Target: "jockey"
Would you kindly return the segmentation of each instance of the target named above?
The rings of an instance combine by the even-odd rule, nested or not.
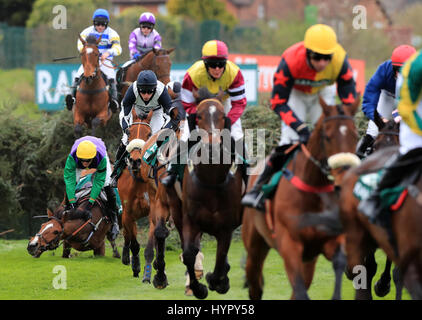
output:
[[[129,37],[129,46],[130,58],[135,60],[139,60],[145,54],[153,49],[161,49],[161,36],[154,28],[156,21],[155,16],[149,12],[145,12],[140,15],[139,20],[139,27],[133,30]]]
[[[183,106],[188,116],[188,120],[185,124],[181,140],[186,142],[189,138],[189,131],[195,128],[187,122],[193,123],[196,115],[196,106],[193,90],[197,90],[202,87],[206,87],[211,94],[218,94],[219,90],[223,90],[225,94],[223,103],[226,116],[231,121],[231,136],[236,146],[241,146],[243,150],[238,154],[243,155],[244,148],[243,139],[243,133],[240,118],[246,107],[247,103],[245,91],[245,82],[240,68],[234,63],[228,59],[228,50],[227,46],[223,41],[217,40],[210,40],[203,45],[202,50],[202,59],[194,63],[187,71],[182,82],[181,97]],[[161,182],[168,187],[174,186],[181,164],[171,162],[168,168],[168,175]],[[242,170],[245,176],[246,169],[242,166]]]
[[[385,122],[392,118],[392,112],[396,107],[397,103],[395,97],[396,81],[399,70],[409,57],[416,52],[414,47],[407,45],[401,45],[395,48],[390,59],[380,64],[378,68],[367,84],[365,90],[363,97],[362,110],[369,120],[366,134],[362,139],[358,145],[356,153],[360,158],[363,158],[368,147],[372,145],[378,133],[378,128],[374,122],[374,113],[376,109],[384,122]]]
[[[85,136],[75,141],[67,158],[64,170],[64,179],[66,187],[66,202],[71,208],[75,208],[76,203],[75,192],[76,185],[79,179],[82,170],[94,168],[97,170],[94,176],[89,202],[87,210],[91,209],[95,203],[96,199],[100,193],[103,187],[107,197],[107,214],[110,218],[113,224],[110,233],[112,240],[116,239],[119,232],[119,228],[117,220],[117,214],[118,210],[116,202],[116,197],[115,190],[109,185],[110,181],[111,167],[107,154],[106,146],[101,139],[93,136]]]
[[[281,61],[274,76],[274,83],[271,102],[271,109],[282,119],[281,138],[279,146],[274,149],[266,161],[265,169],[256,181],[254,187],[242,198],[242,204],[265,212],[264,199],[260,188],[269,181],[273,174],[281,169],[288,156],[283,153],[296,141],[306,144],[310,135],[310,130],[304,121],[308,118],[312,125],[316,123],[322,113],[322,109],[319,103],[319,94],[328,105],[335,105],[335,83],[336,81],[338,95],[343,104],[352,104],[355,100],[356,95],[355,82],[353,78],[353,72],[344,49],[337,42],[335,31],[329,25],[317,24],[309,27],[305,34],[304,41],[297,43],[290,47],[282,54]]]
[[[112,186],[117,187],[117,181],[126,164],[124,160],[127,154],[126,147],[128,143],[128,136],[126,131],[132,122],[132,107],[140,119],[145,119],[152,109],[153,113],[150,123],[152,134],[154,134],[163,128],[170,128],[177,130],[179,122],[177,107],[172,105],[172,101],[166,87],[162,82],[158,80],[154,72],[150,70],[145,70],[140,72],[137,79],[128,89],[122,101],[122,109],[119,115],[120,123],[123,130],[123,136],[120,145],[116,154],[116,161],[112,176]],[[170,122],[165,115],[163,111],[170,116]]]
[[[110,89],[110,95],[111,97],[109,106],[111,110],[117,110],[118,106],[117,97],[116,76],[115,69],[111,61],[113,57],[121,54],[122,50],[120,43],[120,38],[117,32],[108,26],[110,19],[108,11],[104,9],[97,9],[94,13],[92,18],[93,20],[93,26],[88,27],[81,32],[80,36],[85,40],[89,35],[93,35],[98,39],[101,35],[101,41],[98,46],[100,54],[100,68],[102,73],[106,75]],[[80,79],[83,73],[83,66],[81,65],[77,72],[76,76],[72,85],[72,93],[66,96],[66,105],[70,110],[75,102],[75,100],[77,87]],[[83,48],[82,42],[78,39],[77,46],[80,53]]]
[[[387,162],[385,171],[379,183],[368,199],[361,201],[357,209],[365,214],[373,223],[380,222],[380,213],[382,212],[380,195],[383,189],[397,186],[411,174],[420,172],[422,149],[422,54],[420,50],[409,58],[402,68],[397,80],[398,111],[401,117],[399,140],[400,140],[400,148],[398,153]]]

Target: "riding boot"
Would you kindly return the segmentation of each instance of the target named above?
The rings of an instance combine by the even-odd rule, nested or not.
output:
[[[292,145],[283,145],[275,148],[270,155],[266,162],[264,170],[258,178],[250,191],[246,193],[242,199],[241,204],[245,206],[254,208],[260,211],[265,212],[265,202],[264,193],[260,190],[264,184],[267,184],[273,175],[282,168],[288,156],[284,152]]]
[[[111,111],[114,113],[117,112],[119,106],[117,92],[117,88],[115,79],[109,79],[109,83],[110,101],[109,106]]]
[[[367,154],[367,149],[371,147],[373,144],[375,139],[370,134],[366,134],[360,141],[358,144],[356,151],[356,155],[361,159],[365,158],[365,157],[370,154]]]
[[[65,98],[66,106],[69,111],[72,110],[74,104],[76,100],[76,95],[77,87],[79,83],[79,79],[80,78],[76,77],[73,82],[71,88],[71,93],[67,95],[66,96]]]
[[[237,155],[241,160],[242,161],[239,165],[239,168],[242,174],[242,178],[245,184],[246,186],[248,182],[247,168],[251,165],[249,163],[245,146],[245,142],[244,139],[241,139],[241,144],[238,140],[237,144],[232,137],[231,141],[232,143],[232,150],[234,149]]]
[[[110,177],[111,179],[110,184],[113,188],[117,188],[117,183],[120,176],[126,166],[126,157],[128,153],[126,149],[126,146],[121,142],[117,151],[115,159],[116,159],[113,170]]]
[[[381,195],[382,191],[386,189],[398,186],[403,183],[403,185],[413,183],[413,181],[407,181],[408,177],[418,173],[420,162],[413,162],[410,160],[416,156],[420,157],[422,148],[416,148],[403,155],[396,154],[386,163],[385,170],[377,186],[368,198],[361,201],[358,206],[358,210],[368,217],[372,223],[379,223],[383,224],[380,218],[383,210]],[[402,182],[406,180],[406,183]]]
[[[117,214],[118,216],[118,207],[116,199],[116,195],[114,189],[110,186],[105,186],[104,189],[105,192],[107,197],[107,204],[106,208],[108,217],[110,218],[112,223],[112,227],[109,233],[111,240],[114,241],[117,237],[119,233],[118,219]]]

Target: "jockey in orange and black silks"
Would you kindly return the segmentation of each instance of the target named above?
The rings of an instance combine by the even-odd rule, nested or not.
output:
[[[243,205],[255,208],[261,211],[265,211],[263,194],[260,188],[268,182],[274,173],[280,170],[286,160],[284,153],[294,142],[306,143],[310,136],[310,131],[305,121],[308,120],[313,125],[317,122],[322,112],[319,100],[319,95],[329,105],[335,105],[336,87],[338,95],[342,103],[346,105],[354,103],[356,96],[356,86],[353,77],[353,71],[348,61],[346,52],[338,42],[335,32],[331,27],[321,24],[317,24],[309,27],[305,34],[304,41],[293,45],[284,52],[275,74],[271,102],[271,109],[282,119],[281,139],[278,147],[274,149],[268,158],[263,172],[259,177],[251,190],[246,194],[242,200]]]
[[[314,25],[307,30],[304,41],[293,45],[284,52],[274,77],[274,84],[271,102],[271,107],[282,120],[284,124],[282,131],[283,136],[281,145],[289,143],[298,138],[297,132],[305,129],[309,138],[309,133],[304,123],[307,112],[310,116],[311,122],[315,123],[320,116],[321,110],[317,97],[317,93],[321,94],[328,104],[334,103],[335,94],[334,87],[326,88],[336,82],[339,99],[345,104],[352,104],[356,96],[355,82],[353,78],[353,72],[344,49],[337,43],[335,31],[330,27],[325,25]],[[298,104],[305,105],[296,108]],[[305,141],[308,137],[303,137]]]

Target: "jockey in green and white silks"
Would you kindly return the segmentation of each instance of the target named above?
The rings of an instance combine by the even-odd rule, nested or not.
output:
[[[75,193],[76,185],[79,180],[82,170],[95,168],[96,171],[92,185],[88,207],[85,209],[90,210],[93,206],[103,187],[107,197],[107,203],[106,205],[107,213],[113,223],[111,234],[112,241],[116,238],[119,232],[117,220],[117,213],[118,211],[115,192],[110,186],[111,165],[109,161],[105,144],[101,139],[93,136],[85,136],[75,141],[67,158],[64,170],[64,179],[66,187],[66,203],[71,208],[75,208],[77,199],[75,197]]]
[[[94,13],[92,18],[93,20],[93,25],[86,28],[80,33],[82,39],[86,40],[88,36],[93,36],[97,39],[101,38],[98,48],[100,53],[100,68],[103,74],[105,74],[108,80],[110,87],[110,92],[112,99],[111,103],[115,103],[116,110],[118,106],[117,99],[116,76],[116,72],[114,67],[112,61],[115,56],[119,56],[122,52],[122,48],[120,44],[120,36],[115,30],[108,26],[110,19],[108,11],[104,9],[97,9]],[[83,65],[81,65],[78,70],[72,87],[73,89],[70,98],[66,97],[66,104],[73,102],[75,102],[76,88],[83,73]],[[78,51],[81,52],[83,48],[82,42],[78,39],[77,46]]]
[[[400,141],[400,147],[399,151],[386,165],[385,172],[378,185],[369,198],[360,203],[358,209],[370,218],[371,222],[378,223],[382,218],[380,214],[382,210],[381,197],[381,191],[387,188],[391,188],[397,186],[406,178],[420,168],[422,155],[422,52],[418,51],[409,58],[402,68],[396,84],[396,95],[398,98],[398,111],[401,118],[399,139]]]

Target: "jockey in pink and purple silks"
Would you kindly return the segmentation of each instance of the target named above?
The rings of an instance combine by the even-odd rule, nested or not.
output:
[[[133,30],[129,37],[129,44],[130,58],[133,59],[138,60],[145,54],[150,51],[154,48],[159,50],[161,47],[161,36],[154,28],[156,21],[155,16],[149,12],[145,12],[140,15],[139,22],[140,27]]]

